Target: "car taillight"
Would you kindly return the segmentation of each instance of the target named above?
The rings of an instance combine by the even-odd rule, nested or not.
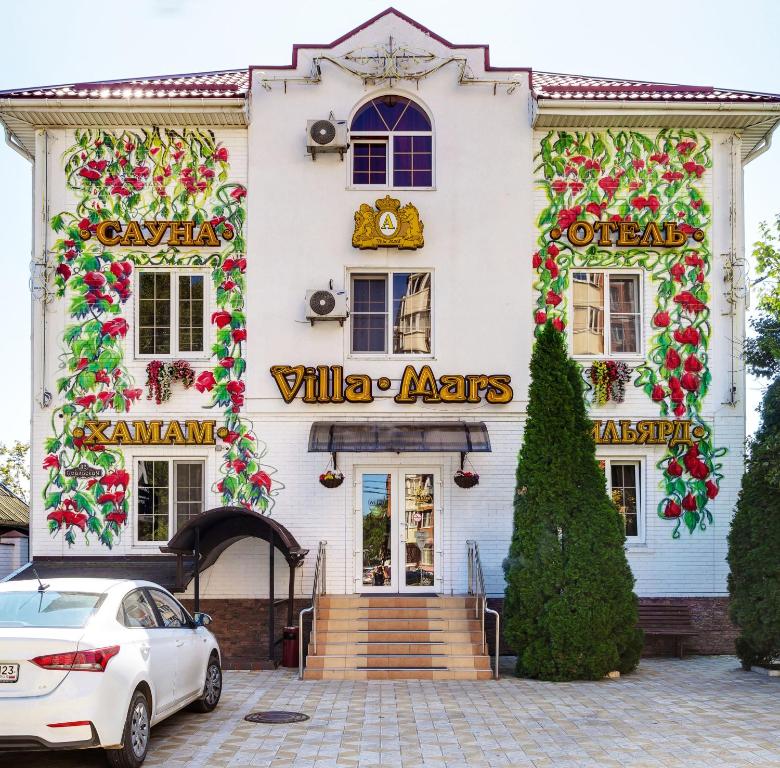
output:
[[[44,655],[29,660],[43,669],[67,671],[80,671],[103,672],[111,658],[119,653],[120,646],[112,646],[99,649],[78,651],[58,654]]]

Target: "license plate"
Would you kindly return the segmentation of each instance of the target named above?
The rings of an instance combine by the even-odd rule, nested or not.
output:
[[[14,683],[18,681],[19,673],[19,664],[6,664],[0,663],[0,683]]]

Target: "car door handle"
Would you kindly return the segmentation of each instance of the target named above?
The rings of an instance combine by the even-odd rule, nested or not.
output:
[[[140,651],[142,656],[144,660],[148,659],[150,650],[150,646],[147,644],[141,644],[140,647]]]
[[[177,640],[176,643],[176,647],[182,647],[184,644],[184,640]]]

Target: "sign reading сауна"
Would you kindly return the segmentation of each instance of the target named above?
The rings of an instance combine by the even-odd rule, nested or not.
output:
[[[198,225],[193,221],[148,220],[143,222],[130,221],[125,225],[116,220],[104,220],[95,225],[95,236],[101,244],[111,247],[155,247],[161,244],[182,247],[219,247],[221,243],[214,224],[207,220]],[[233,228],[224,224],[221,234],[222,239],[228,241],[234,238]],[[79,236],[85,240],[91,237],[91,229],[79,229]]]

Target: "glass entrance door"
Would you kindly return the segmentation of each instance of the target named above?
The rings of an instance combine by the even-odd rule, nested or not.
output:
[[[356,587],[359,592],[436,592],[439,578],[437,571],[436,554],[439,531],[438,492],[438,473],[434,470],[413,470],[398,468],[389,470],[358,470],[357,505],[357,550],[358,570]]]

